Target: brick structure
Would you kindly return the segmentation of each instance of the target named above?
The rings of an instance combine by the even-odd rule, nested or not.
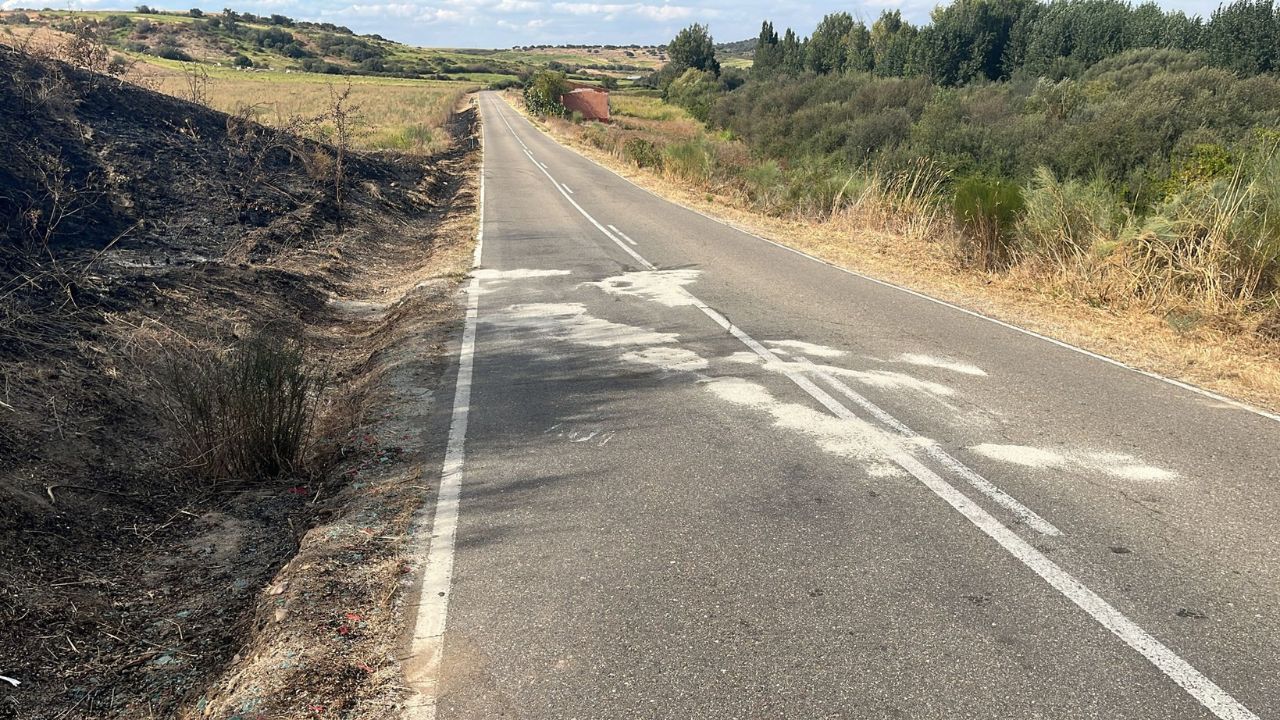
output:
[[[592,87],[577,87],[561,97],[561,102],[568,111],[580,113],[584,119],[605,122],[610,122],[609,92]]]

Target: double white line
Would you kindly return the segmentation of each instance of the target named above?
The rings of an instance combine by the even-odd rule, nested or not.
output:
[[[906,450],[901,442],[877,440],[881,450],[892,460],[1046,582],[1141,655],[1221,720],[1260,720],[1258,716],[1133,621],[982,508]],[[913,430],[831,375],[813,367],[804,374],[787,369],[782,374],[835,415],[848,420],[857,415],[805,375],[813,374],[903,438],[918,438]],[[1047,535],[1061,535],[1058,529],[935,445],[924,444],[924,452],[936,462],[961,477],[1037,531]],[[537,161],[506,118],[506,112],[495,107],[495,111],[534,164],[575,209],[596,228],[645,268],[653,271],[657,268],[620,238],[615,228],[606,228],[577,203],[542,165]],[[775,354],[688,291],[681,289],[696,307],[762,359],[785,366]]]

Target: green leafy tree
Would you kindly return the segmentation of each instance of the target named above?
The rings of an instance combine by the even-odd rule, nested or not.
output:
[[[715,56],[714,42],[706,25],[694,24],[679,32],[667,47],[670,64],[680,71],[687,68],[691,68],[719,75],[720,66]]]
[[[841,73],[845,68],[847,38],[854,26],[854,21],[848,13],[840,12],[826,15],[811,34],[807,48],[805,68],[819,74]]]
[[[875,74],[887,77],[895,77],[913,74],[909,66],[911,57],[911,48],[918,32],[912,25],[902,19],[900,11],[896,10],[892,12],[885,10],[872,26],[870,33],[870,43],[872,55],[872,64]]]
[[[871,34],[863,22],[855,22],[845,38],[845,67],[846,71],[870,72],[874,65],[874,56],[871,44]]]
[[[934,8],[931,25],[920,32],[920,58],[925,72],[938,83],[945,85],[958,85],[980,78],[995,80],[1007,78],[1014,69],[1005,65],[1005,57],[1015,27],[1022,13],[1035,4],[1033,0],[957,0],[949,6]]]
[[[779,44],[779,37],[771,22],[764,20],[755,48],[752,69],[752,73],[758,77],[767,77],[777,73],[781,66],[782,59]]]
[[[543,70],[532,75],[525,87],[523,94],[526,105],[530,111],[538,115],[553,115],[560,116],[564,115],[565,109],[561,101],[562,96],[568,92],[570,88],[564,73],[549,70]]]
[[[804,71],[806,47],[792,29],[788,28],[779,44],[780,68],[782,73],[788,75],[797,75]]]
[[[1212,15],[1206,30],[1205,47],[1211,63],[1242,75],[1254,75],[1280,69],[1277,63],[1277,44],[1280,40],[1280,21],[1271,0],[1237,0],[1231,4],[1219,7]]]

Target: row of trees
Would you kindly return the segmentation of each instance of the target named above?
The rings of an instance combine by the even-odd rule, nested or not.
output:
[[[763,78],[781,74],[867,72],[886,77],[925,76],[942,85],[954,86],[981,79],[1002,80],[1020,71],[1056,79],[1074,76],[1101,60],[1132,49],[1151,48],[1203,52],[1210,64],[1246,76],[1280,69],[1280,13],[1271,0],[1237,0],[1216,10],[1207,21],[1176,11],[1166,12],[1152,1],[1135,6],[1121,0],[958,0],[934,10],[929,24],[915,27],[896,11],[885,11],[870,27],[844,12],[826,15],[808,38],[801,38],[788,27],[780,36],[770,21],[763,24],[755,51],[753,75]]]

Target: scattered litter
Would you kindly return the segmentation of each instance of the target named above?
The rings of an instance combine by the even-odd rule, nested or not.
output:
[[[0,675],[0,681],[3,681],[9,683],[14,687],[18,687],[22,684],[19,680],[6,676]]]

